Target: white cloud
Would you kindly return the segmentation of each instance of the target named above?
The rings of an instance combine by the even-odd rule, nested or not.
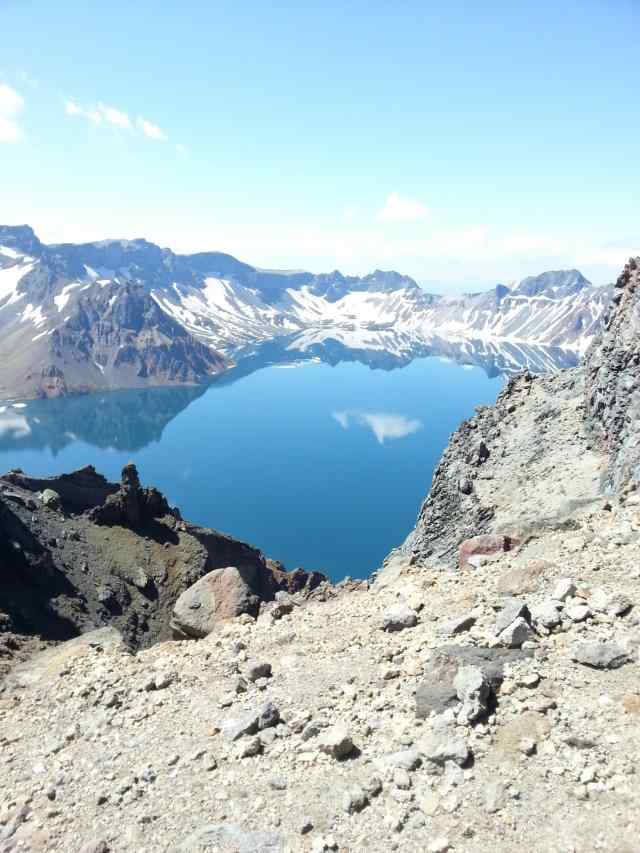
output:
[[[387,198],[385,204],[377,216],[380,221],[401,222],[424,220],[428,215],[428,211],[424,204],[417,200],[402,197],[398,193],[392,192]]]
[[[344,411],[337,411],[332,413],[332,417],[338,422],[343,429],[348,429],[349,425],[349,413]]]
[[[14,143],[19,141],[22,137],[22,132],[18,124],[17,119],[24,106],[24,99],[11,87],[5,84],[0,84],[0,143]]]
[[[31,433],[31,429],[26,417],[22,415],[10,414],[6,414],[2,413],[0,417],[0,437],[6,436],[12,439],[21,438],[27,436]]]
[[[99,110],[95,109],[87,109],[80,107],[74,100],[67,100],[65,103],[65,113],[70,116],[75,116],[84,118],[93,124],[98,126],[103,124],[103,117]]]
[[[163,130],[159,126],[144,118],[139,116],[137,122],[138,127],[147,138],[160,141],[165,141],[167,137]]]
[[[98,106],[98,110],[108,124],[124,129],[131,129],[132,125],[130,118],[127,114],[113,107],[99,103]]]
[[[386,440],[392,440],[402,438],[414,433],[421,429],[423,425],[419,419],[411,418],[396,414],[381,412],[363,412],[335,411],[331,415],[340,425],[345,430],[349,428],[351,421],[358,425],[368,427],[373,433],[379,443],[383,445]]]
[[[72,99],[68,99],[65,103],[65,112],[68,116],[83,118],[95,126],[100,127],[112,127],[122,130],[137,132],[149,140],[162,141],[167,140],[167,135],[161,127],[143,116],[138,116],[135,123],[127,113],[117,108],[100,102],[96,106],[84,107]],[[179,153],[187,153],[186,146],[175,146]]]
[[[80,105],[73,99],[68,99],[65,103],[65,113],[70,116],[84,118],[95,126],[110,126],[125,130],[131,130],[133,125],[127,113],[116,108],[99,102],[96,107],[84,107]]]

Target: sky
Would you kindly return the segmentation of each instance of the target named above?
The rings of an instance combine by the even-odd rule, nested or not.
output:
[[[221,249],[262,268],[294,268],[362,274],[377,268],[397,270],[444,292],[514,280],[549,269],[577,267],[597,285],[614,280],[628,256],[640,253],[640,61],[634,36],[640,22],[640,0],[548,0],[470,3],[457,0],[324,0],[320,2],[244,2],[128,0],[0,0],[0,224],[29,223],[44,242],[143,237],[181,252]]]

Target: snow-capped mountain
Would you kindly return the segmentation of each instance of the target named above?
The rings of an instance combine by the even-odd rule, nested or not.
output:
[[[600,326],[612,289],[593,287],[577,270],[548,272],[509,288],[500,284],[493,290],[452,299],[425,293],[413,279],[395,272],[376,271],[364,277],[261,270],[220,252],[179,255],[143,240],[47,245],[41,243],[29,226],[0,226],[0,398],[53,396],[73,391],[150,385],[199,383],[221,370],[239,348],[290,335],[317,335],[330,329],[364,345],[372,333],[390,331],[420,346],[434,339],[496,341],[584,350]]]

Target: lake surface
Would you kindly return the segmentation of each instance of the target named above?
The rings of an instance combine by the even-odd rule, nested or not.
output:
[[[118,479],[124,463],[135,461],[143,483],[156,485],[187,519],[213,527],[255,545],[290,568],[298,566],[324,571],[334,579],[367,576],[410,531],[448,437],[479,403],[492,403],[505,381],[500,375],[491,377],[479,367],[434,357],[418,358],[397,369],[372,369],[364,363],[340,361],[334,367],[307,353],[306,360],[260,367],[252,362],[245,376],[242,367],[207,388],[150,389],[29,403],[24,407],[0,406],[0,471],[18,467],[33,475],[49,475],[92,464],[110,479]]]

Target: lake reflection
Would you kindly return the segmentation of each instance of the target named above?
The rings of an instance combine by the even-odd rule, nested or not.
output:
[[[515,371],[517,349],[525,366],[557,364],[564,367],[576,356],[544,350],[513,348],[499,352],[485,344],[437,347],[433,342],[412,358],[408,342],[395,340],[389,352],[370,344],[352,350],[336,337],[311,340],[289,337],[235,354],[237,366],[208,387],[145,389],[29,403],[23,408],[0,406],[0,470],[18,467],[37,476],[68,471],[90,463],[112,480],[118,478],[121,467],[131,459],[138,465],[143,482],[156,484],[188,519],[225,531],[256,545],[291,568],[298,565],[323,570],[336,579],[348,575],[365,577],[409,531],[430,483],[432,472],[452,431],[481,404],[491,403],[504,383],[504,374]]]

